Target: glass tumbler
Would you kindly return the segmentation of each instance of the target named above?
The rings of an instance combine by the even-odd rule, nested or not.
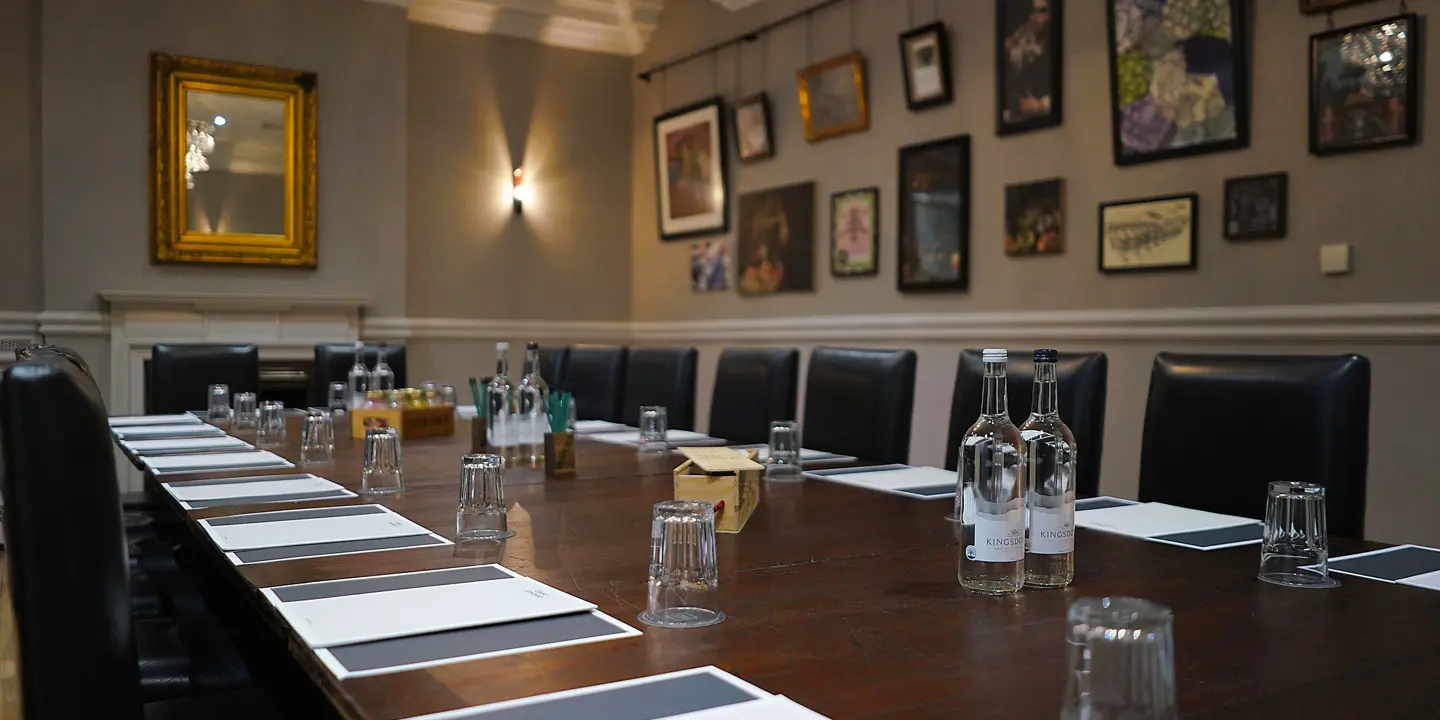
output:
[[[506,506],[503,495],[503,457],[492,454],[467,454],[462,459],[459,497],[456,520],[456,539],[460,541],[475,540],[499,540],[514,535],[513,531],[508,530]]]
[[[443,405],[447,405],[453,407],[457,404],[457,396],[455,388],[450,385],[442,385],[439,392],[440,402]]]
[[[334,441],[333,436],[333,416],[327,409],[311,408],[307,411],[302,430],[300,453],[302,464],[329,463],[333,458]]]
[[[223,384],[209,385],[208,395],[209,399],[207,411],[207,420],[214,422],[219,421],[228,421],[231,415],[230,402],[230,394],[228,386]]]
[[[239,431],[255,430],[258,423],[257,401],[256,394],[252,392],[238,392],[233,395],[233,411],[232,421],[234,430]]]
[[[340,413],[346,411],[349,405],[349,392],[347,384],[342,382],[333,382],[329,384],[327,400],[329,409],[333,413]]]
[[[368,495],[384,495],[397,493],[404,490],[404,480],[402,467],[400,435],[395,428],[381,427],[367,429],[364,440],[364,459],[361,492]]]
[[[719,610],[718,571],[714,507],[708,502],[690,500],[660,501],[653,508],[647,609],[638,616],[640,622],[658,627],[675,628],[703,627],[721,622],[726,616]]]
[[[1066,687],[1061,714],[1062,720],[1173,720],[1176,716],[1172,616],[1169,608],[1147,600],[1128,597],[1089,597],[1077,600],[1069,608],[1066,640],[1068,665]]]
[[[257,437],[257,443],[263,446],[275,446],[285,443],[286,431],[285,407],[283,402],[277,401],[265,401],[260,404]]]
[[[776,421],[771,423],[769,434],[768,457],[766,461],[765,475],[768,480],[794,480],[800,478],[802,472],[801,453],[802,443],[799,423],[795,421]]]
[[[1326,513],[1325,488],[1316,484],[1277,481],[1269,483],[1264,532],[1261,548],[1259,579],[1277,585],[1306,588],[1334,588],[1340,583],[1328,575],[1328,543]]]
[[[639,417],[639,453],[663,453],[669,450],[667,431],[667,412],[664,406],[641,406]]]

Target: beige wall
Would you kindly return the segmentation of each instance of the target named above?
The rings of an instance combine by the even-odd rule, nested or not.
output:
[[[39,65],[37,61],[39,26],[38,0],[0,0],[0,258],[7,268],[0,286],[0,311],[37,311],[42,305],[41,233],[38,198],[39,170],[37,142],[38,132]]]
[[[105,290],[198,291],[373,296],[378,315],[403,315],[406,217],[406,51],[408,23],[401,7],[354,0],[46,0],[43,6],[43,161],[45,310],[100,310],[97,292]],[[319,269],[314,271],[260,270],[252,268],[153,266],[149,264],[148,195],[149,52],[158,51],[312,70],[319,74]]]
[[[408,315],[415,317],[602,320],[625,319],[629,312],[630,274],[629,252],[630,63],[627,58],[561,49],[507,37],[477,35],[412,23],[409,48]],[[513,214],[509,196],[512,169],[523,163],[535,197],[520,216]]]

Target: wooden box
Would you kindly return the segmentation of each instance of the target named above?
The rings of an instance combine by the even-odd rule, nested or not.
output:
[[[448,436],[454,433],[455,421],[454,407],[449,405],[420,408],[369,408],[350,411],[352,438],[359,439],[363,438],[368,427],[395,427],[404,440],[420,438]]]
[[[711,503],[725,502],[723,510],[716,515],[716,532],[739,533],[760,503],[760,485],[763,466],[754,461],[755,451],[738,452],[728,448],[682,448],[681,452],[687,456],[687,460],[674,470],[674,497],[678,500],[699,500]]]

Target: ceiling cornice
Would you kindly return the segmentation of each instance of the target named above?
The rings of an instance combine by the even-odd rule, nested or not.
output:
[[[664,0],[367,0],[406,8],[409,21],[478,34],[496,34],[528,39],[549,45],[602,53],[630,56],[639,54],[658,24]]]

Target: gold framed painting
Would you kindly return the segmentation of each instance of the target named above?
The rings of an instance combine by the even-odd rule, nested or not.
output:
[[[869,113],[866,92],[866,65],[864,56],[857,50],[802,69],[797,73],[799,101],[807,141],[812,142],[869,129]]]
[[[282,266],[312,268],[317,266],[316,229],[317,202],[316,153],[318,95],[316,73],[217,60],[153,53],[151,57],[151,176],[152,263],[201,263]]]

